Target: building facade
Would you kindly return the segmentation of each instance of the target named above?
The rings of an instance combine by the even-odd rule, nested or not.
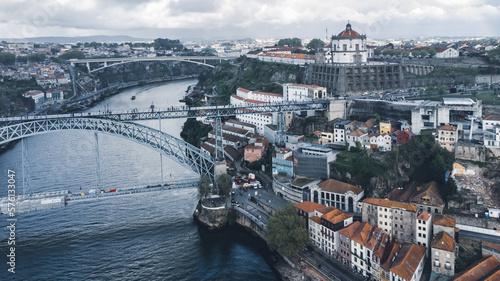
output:
[[[449,125],[445,125],[438,128],[438,138],[437,140],[440,146],[447,149],[448,151],[452,152],[455,150],[455,146],[458,140],[458,132],[456,127]]]
[[[416,230],[416,244],[422,246],[426,248],[426,257],[428,257],[430,253],[430,248],[432,236],[432,214],[425,211],[420,211],[417,215],[415,230]]]
[[[371,198],[367,198],[358,204],[362,211],[362,221],[370,223],[377,227],[381,228],[385,231],[390,234],[391,238],[399,242],[406,242],[415,243],[415,223],[417,208],[415,205],[407,203],[392,201],[387,199]]]
[[[449,276],[453,276],[455,273],[455,259],[457,247],[454,238],[445,232],[438,232],[434,237],[432,244],[431,251],[432,267],[432,271],[441,274]]]
[[[294,174],[310,178],[327,179],[330,177],[330,164],[337,158],[332,149],[317,145],[313,145],[308,143],[299,143],[296,150],[293,151],[294,163],[295,167]]]
[[[358,213],[357,203],[364,195],[364,190],[353,185],[332,179],[328,179],[317,184],[311,187],[311,198],[313,202],[320,203],[327,206],[332,206],[345,212],[354,213]]]
[[[272,161],[273,173],[274,175],[280,173],[285,174],[289,177],[293,177],[294,175],[293,169],[294,165],[293,156],[293,151],[289,149],[285,148],[280,148],[276,153],[276,155],[272,157]]]

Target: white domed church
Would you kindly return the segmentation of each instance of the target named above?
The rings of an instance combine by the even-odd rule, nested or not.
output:
[[[331,44],[325,47],[325,63],[339,63],[343,64],[348,63],[363,63],[367,62],[368,53],[366,43],[366,35],[362,35],[353,29],[350,23],[348,23],[345,30],[341,32],[336,36],[331,36]]]

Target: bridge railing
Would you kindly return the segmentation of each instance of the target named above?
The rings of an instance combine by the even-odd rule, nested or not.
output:
[[[29,115],[17,117],[6,117],[0,118],[0,122],[19,122],[32,120],[49,119],[92,117],[123,121],[140,120],[148,120],[162,118],[162,119],[171,118],[184,118],[207,117],[228,116],[240,114],[255,114],[294,111],[311,110],[327,110],[330,100],[314,100],[312,101],[286,102],[278,102],[266,103],[255,105],[245,105],[247,104],[235,105],[205,106],[199,107],[178,106],[164,107],[159,108],[155,107],[143,108],[119,109],[93,111],[81,113],[72,113],[52,115]]]

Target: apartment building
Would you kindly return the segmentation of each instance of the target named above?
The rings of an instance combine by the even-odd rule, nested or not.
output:
[[[440,232],[435,235],[432,243],[431,250],[432,271],[437,273],[449,276],[453,276],[455,273],[455,259],[457,251],[457,246],[455,240],[448,233],[444,232]]]
[[[417,210],[417,206],[408,203],[392,201],[387,199],[373,198],[366,198],[358,206],[362,212],[362,221],[370,223],[377,227],[381,228],[385,231],[390,234],[391,238],[399,242],[406,242],[415,243],[415,222]]]

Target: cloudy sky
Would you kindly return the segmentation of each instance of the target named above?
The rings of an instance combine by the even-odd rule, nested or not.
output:
[[[348,19],[356,31],[366,33],[369,38],[405,38],[419,36],[500,36],[500,0],[423,0],[413,1],[391,0],[301,0],[108,0],[2,0],[0,14],[0,38],[21,38],[45,36],[127,35],[142,38],[155,38],[159,37],[176,38],[272,38],[297,37],[304,38],[325,37],[328,29],[328,35],[342,31]]]

